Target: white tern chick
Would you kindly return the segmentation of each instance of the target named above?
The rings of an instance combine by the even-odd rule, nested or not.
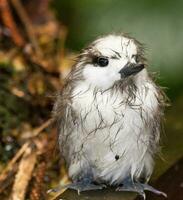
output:
[[[114,186],[119,191],[130,191],[139,193],[145,198],[145,190],[166,196],[163,192],[157,190],[147,184],[152,173],[154,164],[154,156],[158,151],[160,135],[160,126],[165,103],[165,97],[162,91],[153,81],[150,77],[147,71],[147,64],[145,59],[143,46],[133,38],[123,35],[107,35],[96,40],[81,52],[76,63],[68,77],[66,83],[55,104],[53,113],[58,123],[59,129],[59,144],[62,154],[65,159],[68,169],[68,173],[73,183],[64,186],[79,191],[101,189],[106,186]]]

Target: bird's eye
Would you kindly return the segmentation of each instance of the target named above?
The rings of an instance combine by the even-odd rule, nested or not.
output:
[[[133,57],[136,63],[140,62],[140,56],[138,55],[134,55],[133,54],[132,59]]]
[[[100,67],[104,67],[108,65],[109,61],[107,57],[101,57],[103,56],[99,57],[98,57],[96,61],[96,62]]]

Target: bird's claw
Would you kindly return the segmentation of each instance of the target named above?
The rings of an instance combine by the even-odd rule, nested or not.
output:
[[[124,185],[117,188],[116,191],[122,191],[131,192],[135,192],[139,194],[143,197],[144,200],[146,197],[144,190],[143,191],[142,187],[138,187],[140,186],[133,184],[131,184],[127,185],[129,184],[124,184]]]
[[[127,181],[123,183],[123,185],[117,188],[116,191],[122,191],[135,192],[139,194],[143,197],[144,200],[146,199],[145,191],[149,191],[154,193],[158,195],[163,195],[161,196],[167,197],[167,195],[165,193],[158,190],[147,184],[145,184],[138,182]]]
[[[142,184],[144,190],[152,192],[158,195],[161,195],[165,197],[166,198],[167,198],[167,194],[163,192],[158,190],[147,184]]]
[[[67,189],[70,189],[77,190],[78,194],[80,194],[80,192],[91,190],[100,190],[104,188],[104,186],[102,185],[98,185],[91,183],[87,183],[87,184],[84,182],[79,182],[77,183],[73,183],[67,186]]]

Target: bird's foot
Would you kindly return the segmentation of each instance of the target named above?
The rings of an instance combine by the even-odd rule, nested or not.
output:
[[[77,183],[73,183],[69,185],[68,186],[67,188],[76,190],[78,193],[79,195],[80,193],[81,192],[91,190],[100,190],[104,188],[106,186],[104,185],[97,185],[92,183],[78,182]]]
[[[77,191],[79,195],[80,193],[81,192],[91,190],[100,190],[106,187],[106,186],[102,184],[98,185],[87,181],[83,181],[79,182],[72,183],[65,185],[52,189],[49,190],[48,193],[55,192],[57,192],[61,190],[62,189],[72,189]]]
[[[123,182],[123,185],[117,188],[116,191],[126,191],[139,193],[144,199],[145,200],[146,197],[145,192],[146,191],[150,191],[158,195],[163,195],[161,196],[167,197],[167,195],[165,193],[158,190],[147,184],[145,184],[138,182],[134,182],[130,180],[127,180]]]

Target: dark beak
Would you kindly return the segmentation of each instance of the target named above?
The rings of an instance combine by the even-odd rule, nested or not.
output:
[[[145,67],[144,64],[133,64],[129,63],[123,67],[119,72],[121,74],[121,78],[125,78],[132,75],[136,75],[138,73]]]

